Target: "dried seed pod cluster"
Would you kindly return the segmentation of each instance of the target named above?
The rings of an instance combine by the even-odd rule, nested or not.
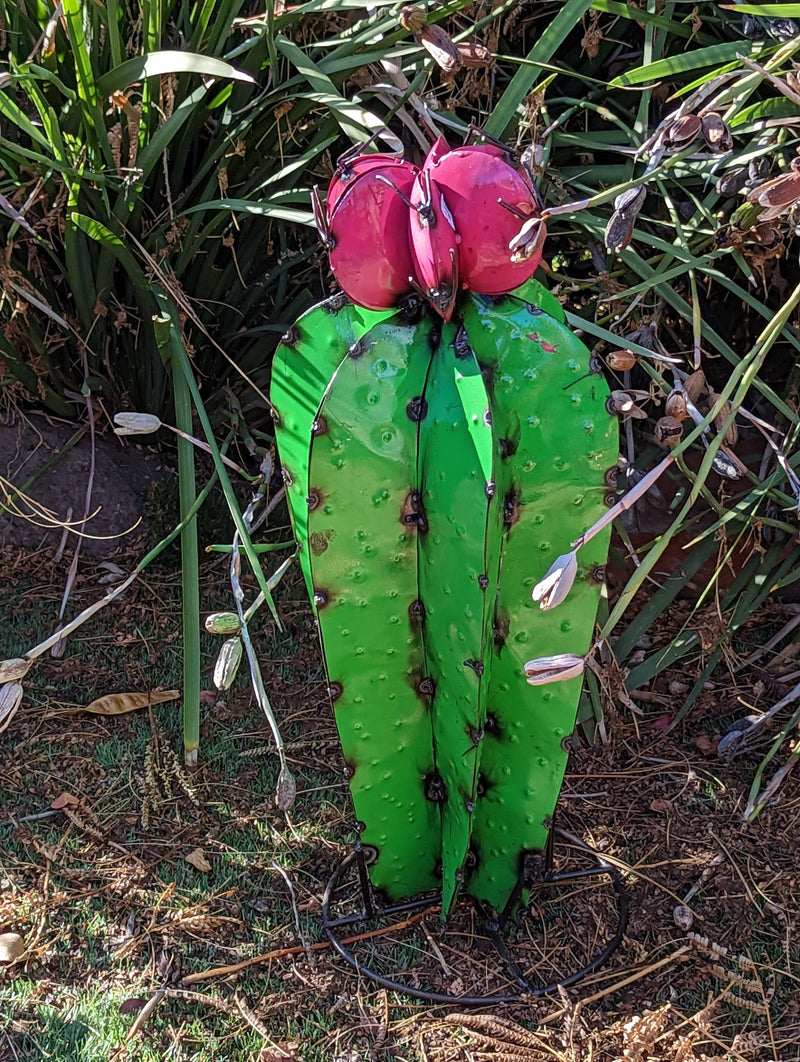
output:
[[[445,320],[450,320],[459,289],[485,294],[502,294],[524,283],[538,267],[546,233],[535,190],[526,171],[513,164],[511,152],[489,143],[451,149],[441,137],[432,146],[421,168],[390,155],[351,153],[341,158],[329,187],[325,213],[317,200],[317,222],[330,256],[331,268],[345,293],[357,303],[370,309],[391,308],[399,297],[416,289]]]

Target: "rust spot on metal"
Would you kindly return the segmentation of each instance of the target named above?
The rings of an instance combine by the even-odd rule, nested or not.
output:
[[[506,459],[512,456],[517,452],[518,446],[518,442],[508,438],[501,438],[499,442],[501,458]]]
[[[487,498],[489,499],[493,498],[496,492],[496,483],[492,480],[488,480],[485,485],[485,493]]]
[[[348,348],[348,356],[354,359],[360,358],[367,351],[367,342],[366,337],[362,337]]]
[[[292,348],[296,346],[300,338],[300,329],[295,325],[291,325],[283,335],[281,341],[287,347]]]
[[[428,404],[422,395],[413,397],[406,406],[406,414],[412,422],[419,423],[424,419],[428,411]]]
[[[444,781],[438,773],[434,773],[427,776],[424,781],[424,790],[426,798],[434,802],[444,802],[447,798],[447,790]]]
[[[312,553],[316,556],[323,554],[327,550],[329,542],[333,536],[333,532],[330,530],[312,532],[309,536],[309,545]]]
[[[512,487],[505,496],[504,501],[503,520],[505,528],[512,528],[519,520],[521,511],[520,496],[518,489]]]
[[[306,502],[310,513],[312,511],[318,508],[322,500],[322,495],[320,491],[312,488],[306,498]]]
[[[485,574],[480,574],[478,577],[478,584],[481,590],[486,590],[489,585],[489,577]]]
[[[466,329],[462,322],[459,327],[453,342],[453,347],[456,357],[460,359],[468,358],[471,354],[472,350]]]
[[[495,618],[493,628],[493,639],[494,645],[500,649],[503,648],[508,637],[510,624],[507,616],[499,614]]]
[[[343,694],[343,684],[337,681],[332,681],[327,689],[328,694],[332,702],[336,702]]]
[[[426,609],[421,599],[416,599],[409,604],[408,613],[412,629],[416,630],[423,626],[426,618]]]
[[[329,314],[337,314],[350,302],[344,292],[339,292],[334,295],[320,304],[323,311]]]
[[[284,483],[288,487],[292,486],[293,481],[292,475],[288,469],[282,466],[281,471],[281,476]]]
[[[345,778],[348,780],[352,779],[354,775],[356,770],[357,764],[353,761],[347,760],[342,772]]]
[[[479,797],[483,797],[491,788],[491,784],[484,774],[479,774],[476,786],[476,795]]]
[[[482,727],[475,728],[468,725],[465,729],[469,737],[471,743],[470,748],[476,747],[484,737],[484,728]]]
[[[606,573],[606,568],[602,565],[597,565],[590,571],[590,577],[593,581],[601,584],[605,581]]]
[[[320,414],[314,421],[312,425],[312,435],[316,437],[326,435],[329,429],[329,428],[326,418]]]
[[[605,471],[603,478],[605,485],[612,488],[616,488],[618,479],[618,467],[616,464]]]
[[[432,700],[435,695],[435,682],[430,676],[419,676],[414,682],[414,687],[418,695],[428,703]]]
[[[404,322],[411,324],[417,324],[421,319],[423,314],[424,306],[423,300],[413,293],[409,293],[400,297],[396,305]]]
[[[428,523],[424,508],[422,495],[419,491],[411,490],[404,499],[401,509],[400,522],[405,526],[416,526],[421,533],[427,532],[428,528]]]
[[[481,661],[474,659],[468,659],[463,661],[463,665],[473,671],[479,678],[484,672],[484,666]]]
[[[320,588],[315,588],[313,595],[313,602],[317,609],[322,609],[330,602],[330,595],[327,590]]]

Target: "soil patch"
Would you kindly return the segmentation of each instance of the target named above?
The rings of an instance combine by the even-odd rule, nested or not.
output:
[[[64,534],[63,528],[54,525],[66,522],[78,527],[84,514],[91,464],[91,443],[88,430],[31,411],[12,414],[0,422],[0,472],[13,499],[0,516],[0,544],[39,548],[58,545]],[[91,517],[85,526],[82,549],[93,557],[106,557],[143,539],[144,499],[151,484],[169,474],[163,456],[109,434],[95,434],[95,466],[90,506]],[[77,536],[68,532],[65,546],[73,549]]]

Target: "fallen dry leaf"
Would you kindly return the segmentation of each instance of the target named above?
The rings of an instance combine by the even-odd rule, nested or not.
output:
[[[202,849],[198,847],[184,857],[186,861],[201,872],[206,873],[211,870],[211,865],[205,856]]]
[[[281,1042],[274,1045],[264,1046],[258,1056],[257,1062],[297,1062],[298,1058],[296,1052],[299,1046],[296,1042]]]
[[[50,803],[50,809],[59,810],[67,806],[74,805],[78,805],[80,802],[78,798],[67,792],[63,792]]]
[[[119,1007],[119,1014],[138,1014],[147,1003],[146,999],[139,997],[130,997],[122,1002]]]
[[[0,934],[0,963],[12,963],[21,957],[25,951],[25,945],[23,937],[16,933],[11,932]]]
[[[80,710],[98,714],[110,716],[124,714],[144,707],[178,699],[181,691],[173,690],[146,693],[128,692],[110,694],[96,699]]]
[[[697,749],[706,756],[715,756],[720,739],[719,735],[711,736],[704,734],[699,734],[694,739],[694,743]]]

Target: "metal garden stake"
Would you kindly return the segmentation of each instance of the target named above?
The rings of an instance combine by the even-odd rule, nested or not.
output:
[[[401,905],[423,893],[438,892],[444,919],[458,897],[470,897],[498,926],[528,900],[530,862],[547,852],[581,688],[581,659],[590,646],[610,533],[608,526],[586,542],[568,573],[573,588],[547,585],[534,602],[531,592],[573,541],[606,512],[607,471],[616,465],[619,427],[605,406],[609,391],[583,343],[566,327],[559,302],[531,277],[541,258],[545,221],[529,176],[508,151],[491,143],[450,149],[440,137],[420,168],[394,156],[351,153],[342,159],[317,216],[342,293],[309,310],[285,335],[274,360],[271,395],[282,464],[303,570],[318,621],[334,710],[360,833],[359,858],[368,871],[373,903]],[[540,658],[563,658],[570,666],[528,667]]]

